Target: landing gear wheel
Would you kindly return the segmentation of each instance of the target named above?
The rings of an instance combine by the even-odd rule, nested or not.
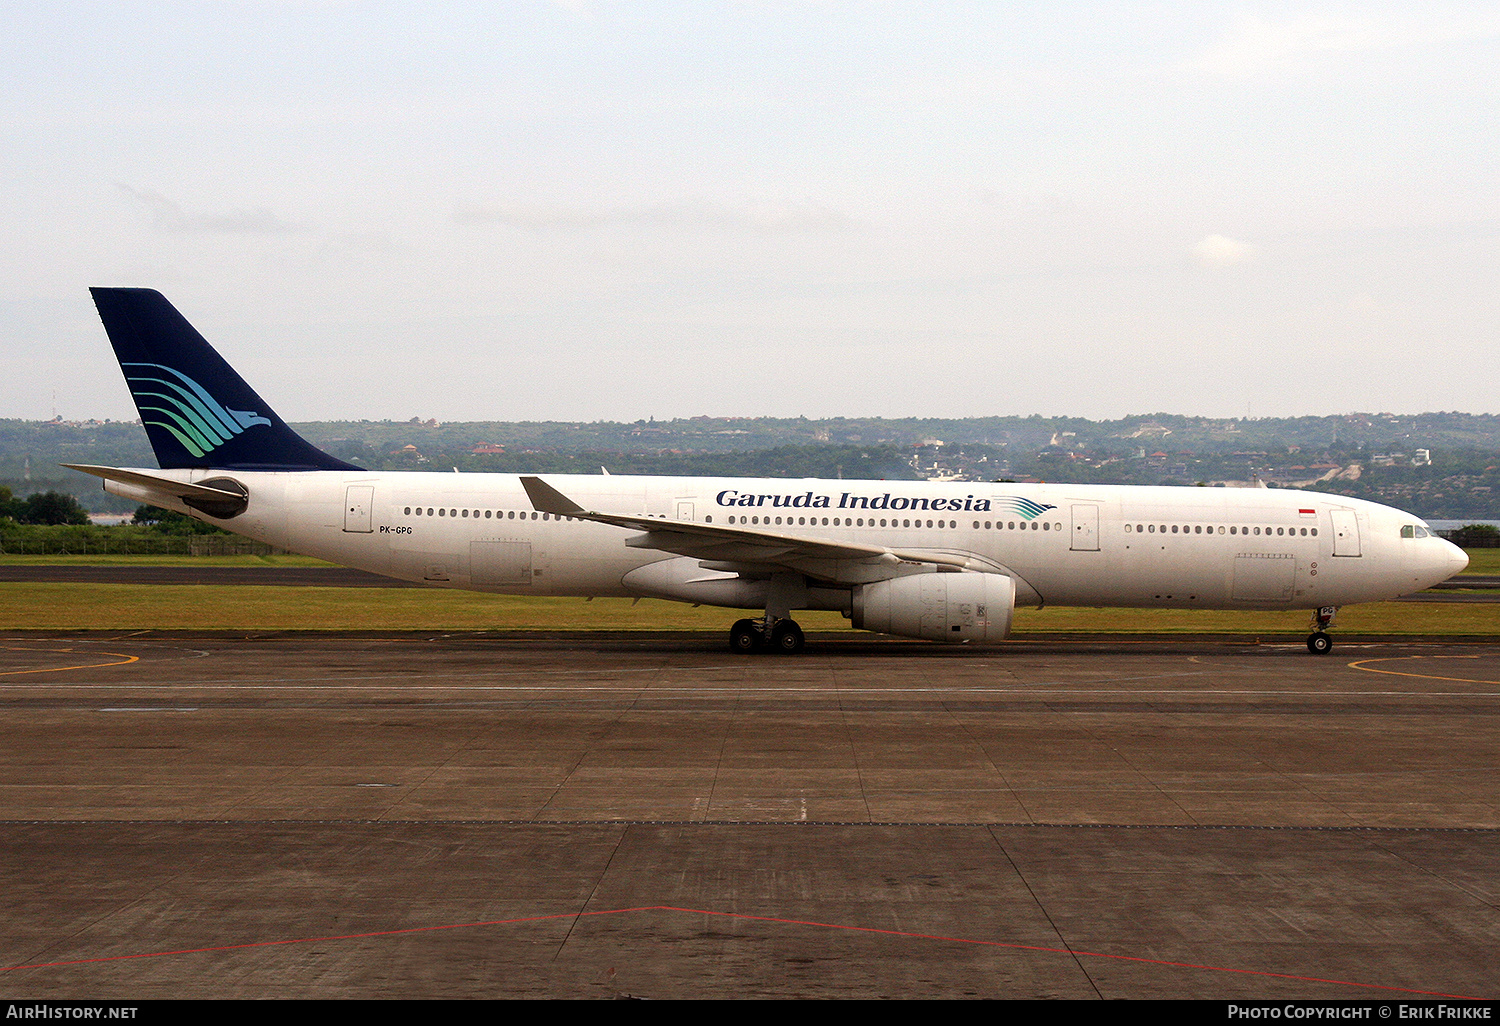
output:
[[[730,647],[733,652],[740,654],[747,654],[752,653],[760,649],[763,643],[762,633],[759,625],[756,621],[749,619],[738,620],[733,626],[730,635]]]
[[[774,650],[781,653],[792,654],[802,651],[805,641],[803,632],[795,621],[783,620],[774,627],[771,645]]]
[[[1332,637],[1325,632],[1319,631],[1309,635],[1306,642],[1309,651],[1314,654],[1326,654],[1332,649]]]

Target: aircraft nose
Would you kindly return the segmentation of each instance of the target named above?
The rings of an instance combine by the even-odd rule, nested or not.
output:
[[[1469,565],[1469,558],[1464,550],[1453,544],[1444,540],[1448,568],[1447,572],[1449,577],[1459,574]]]

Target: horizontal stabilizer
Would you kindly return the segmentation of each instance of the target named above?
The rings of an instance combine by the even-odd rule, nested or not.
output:
[[[157,475],[137,469],[126,469],[103,466],[62,464],[63,467],[105,479],[107,490],[156,505],[161,498],[175,498],[190,507],[220,519],[227,519],[243,511],[247,506],[247,497],[243,489],[236,491],[226,487],[215,487],[222,482],[216,480],[213,484],[195,484]],[[110,489],[107,483],[113,483],[123,488]],[[221,484],[230,485],[234,482],[225,481]]]
[[[209,486],[178,481],[140,471],[101,466],[62,464],[65,468],[75,470],[98,477],[156,491],[182,499],[192,498],[211,501],[243,498],[239,493]]]

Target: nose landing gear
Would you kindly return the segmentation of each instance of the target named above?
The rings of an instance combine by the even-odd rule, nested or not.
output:
[[[1319,607],[1314,613],[1310,625],[1313,632],[1309,635],[1306,642],[1309,652],[1316,654],[1327,654],[1332,649],[1332,639],[1326,629],[1332,625],[1338,607]]]

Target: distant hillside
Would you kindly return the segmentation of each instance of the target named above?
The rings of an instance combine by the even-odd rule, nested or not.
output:
[[[1108,421],[1033,416],[961,419],[799,418],[698,418],[628,423],[372,421],[295,424],[311,441],[335,455],[370,469],[414,469],[473,472],[597,473],[602,464],[613,473],[789,477],[1010,479],[1133,484],[1246,484],[1259,480],[1279,486],[1314,488],[1386,501],[1432,518],[1499,518],[1500,416],[1431,412],[1417,415],[1355,414],[1329,417],[1222,419],[1153,414]],[[0,420],[0,482],[20,495],[53,489],[71,492],[93,511],[124,510],[128,505],[102,493],[94,480],[57,468],[63,462],[154,466],[143,430],[135,423]]]

